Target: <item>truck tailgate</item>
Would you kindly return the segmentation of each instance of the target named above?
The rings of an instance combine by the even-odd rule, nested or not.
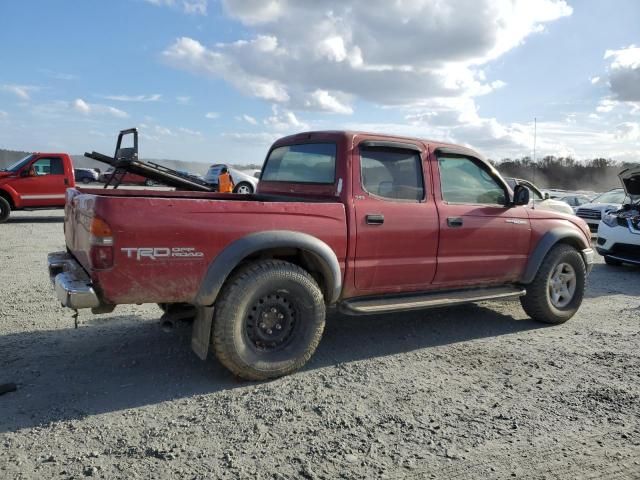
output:
[[[209,264],[230,243],[251,233],[273,230],[289,230],[306,233],[322,240],[334,250],[343,271],[347,247],[346,218],[344,204],[335,202],[261,201],[253,198],[228,200],[217,195],[203,194],[180,195],[144,196],[85,193],[69,190],[65,215],[65,233],[67,246],[71,253],[90,274],[95,287],[105,302],[118,304],[131,303],[160,303],[193,302]],[[113,238],[113,267],[105,270],[92,269],[90,250],[92,246],[91,223],[96,216],[107,222],[111,229]]]

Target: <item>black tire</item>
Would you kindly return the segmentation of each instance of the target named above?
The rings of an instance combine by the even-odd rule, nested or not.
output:
[[[620,261],[609,256],[604,256],[604,260],[607,265],[614,266],[621,266],[623,262]]]
[[[234,187],[233,193],[248,194],[252,194],[254,193],[254,189],[252,185],[250,183],[246,182],[242,182],[240,183]]]
[[[527,286],[527,294],[520,298],[523,309],[533,320],[550,324],[561,324],[570,319],[577,311],[581,305],[584,293],[586,278],[586,268],[580,252],[570,245],[564,244],[558,244],[548,252],[539,269],[532,283]],[[551,289],[552,277],[559,265],[569,265],[575,276],[574,293],[566,300],[566,305],[556,305],[552,299]]]
[[[213,347],[218,360],[237,376],[249,380],[264,380],[289,374],[301,368],[311,357],[320,341],[324,329],[326,312],[323,295],[317,283],[307,271],[289,262],[277,260],[265,260],[252,263],[238,271],[225,285],[215,305],[213,336]]]
[[[91,181],[91,179],[87,177],[83,177],[85,178],[82,178],[81,182],[84,184],[89,184]]]
[[[4,198],[0,196],[0,223],[3,223],[7,221],[10,216],[11,212],[11,206],[9,202]]]

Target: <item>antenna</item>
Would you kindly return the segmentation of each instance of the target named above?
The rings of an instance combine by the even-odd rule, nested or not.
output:
[[[537,129],[537,119],[538,118],[534,117],[534,128],[533,149],[533,182],[535,185],[535,175],[537,163],[536,154]]]

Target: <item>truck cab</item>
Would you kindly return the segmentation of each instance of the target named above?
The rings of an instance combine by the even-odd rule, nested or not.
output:
[[[63,208],[65,203],[65,193],[67,189],[75,186],[73,167],[71,159],[67,153],[33,153],[5,168],[0,170],[0,224],[8,219],[12,210]]]

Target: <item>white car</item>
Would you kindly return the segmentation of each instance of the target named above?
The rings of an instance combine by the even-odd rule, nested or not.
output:
[[[210,167],[205,176],[205,181],[214,185],[218,185],[218,178],[221,170],[225,167],[227,168],[234,184],[234,188],[233,193],[244,194],[252,194],[256,191],[259,180],[255,176],[236,169],[224,164],[215,164]]]
[[[640,265],[640,167],[632,167],[622,171],[619,176],[627,196],[627,200],[620,209],[606,213],[599,224],[596,250],[604,257],[606,263],[610,265],[618,265],[625,263]]]
[[[530,191],[531,205],[532,207],[546,210],[550,210],[571,215],[575,215],[571,206],[567,203],[562,201],[549,198],[548,194],[544,194],[532,183],[526,180],[513,178],[504,178],[512,189],[518,184],[526,187]]]
[[[588,225],[593,234],[597,233],[600,221],[609,211],[616,211],[620,209],[625,201],[626,194],[623,188],[617,188],[596,196],[589,204],[584,204],[577,209],[576,215],[584,220]]]

